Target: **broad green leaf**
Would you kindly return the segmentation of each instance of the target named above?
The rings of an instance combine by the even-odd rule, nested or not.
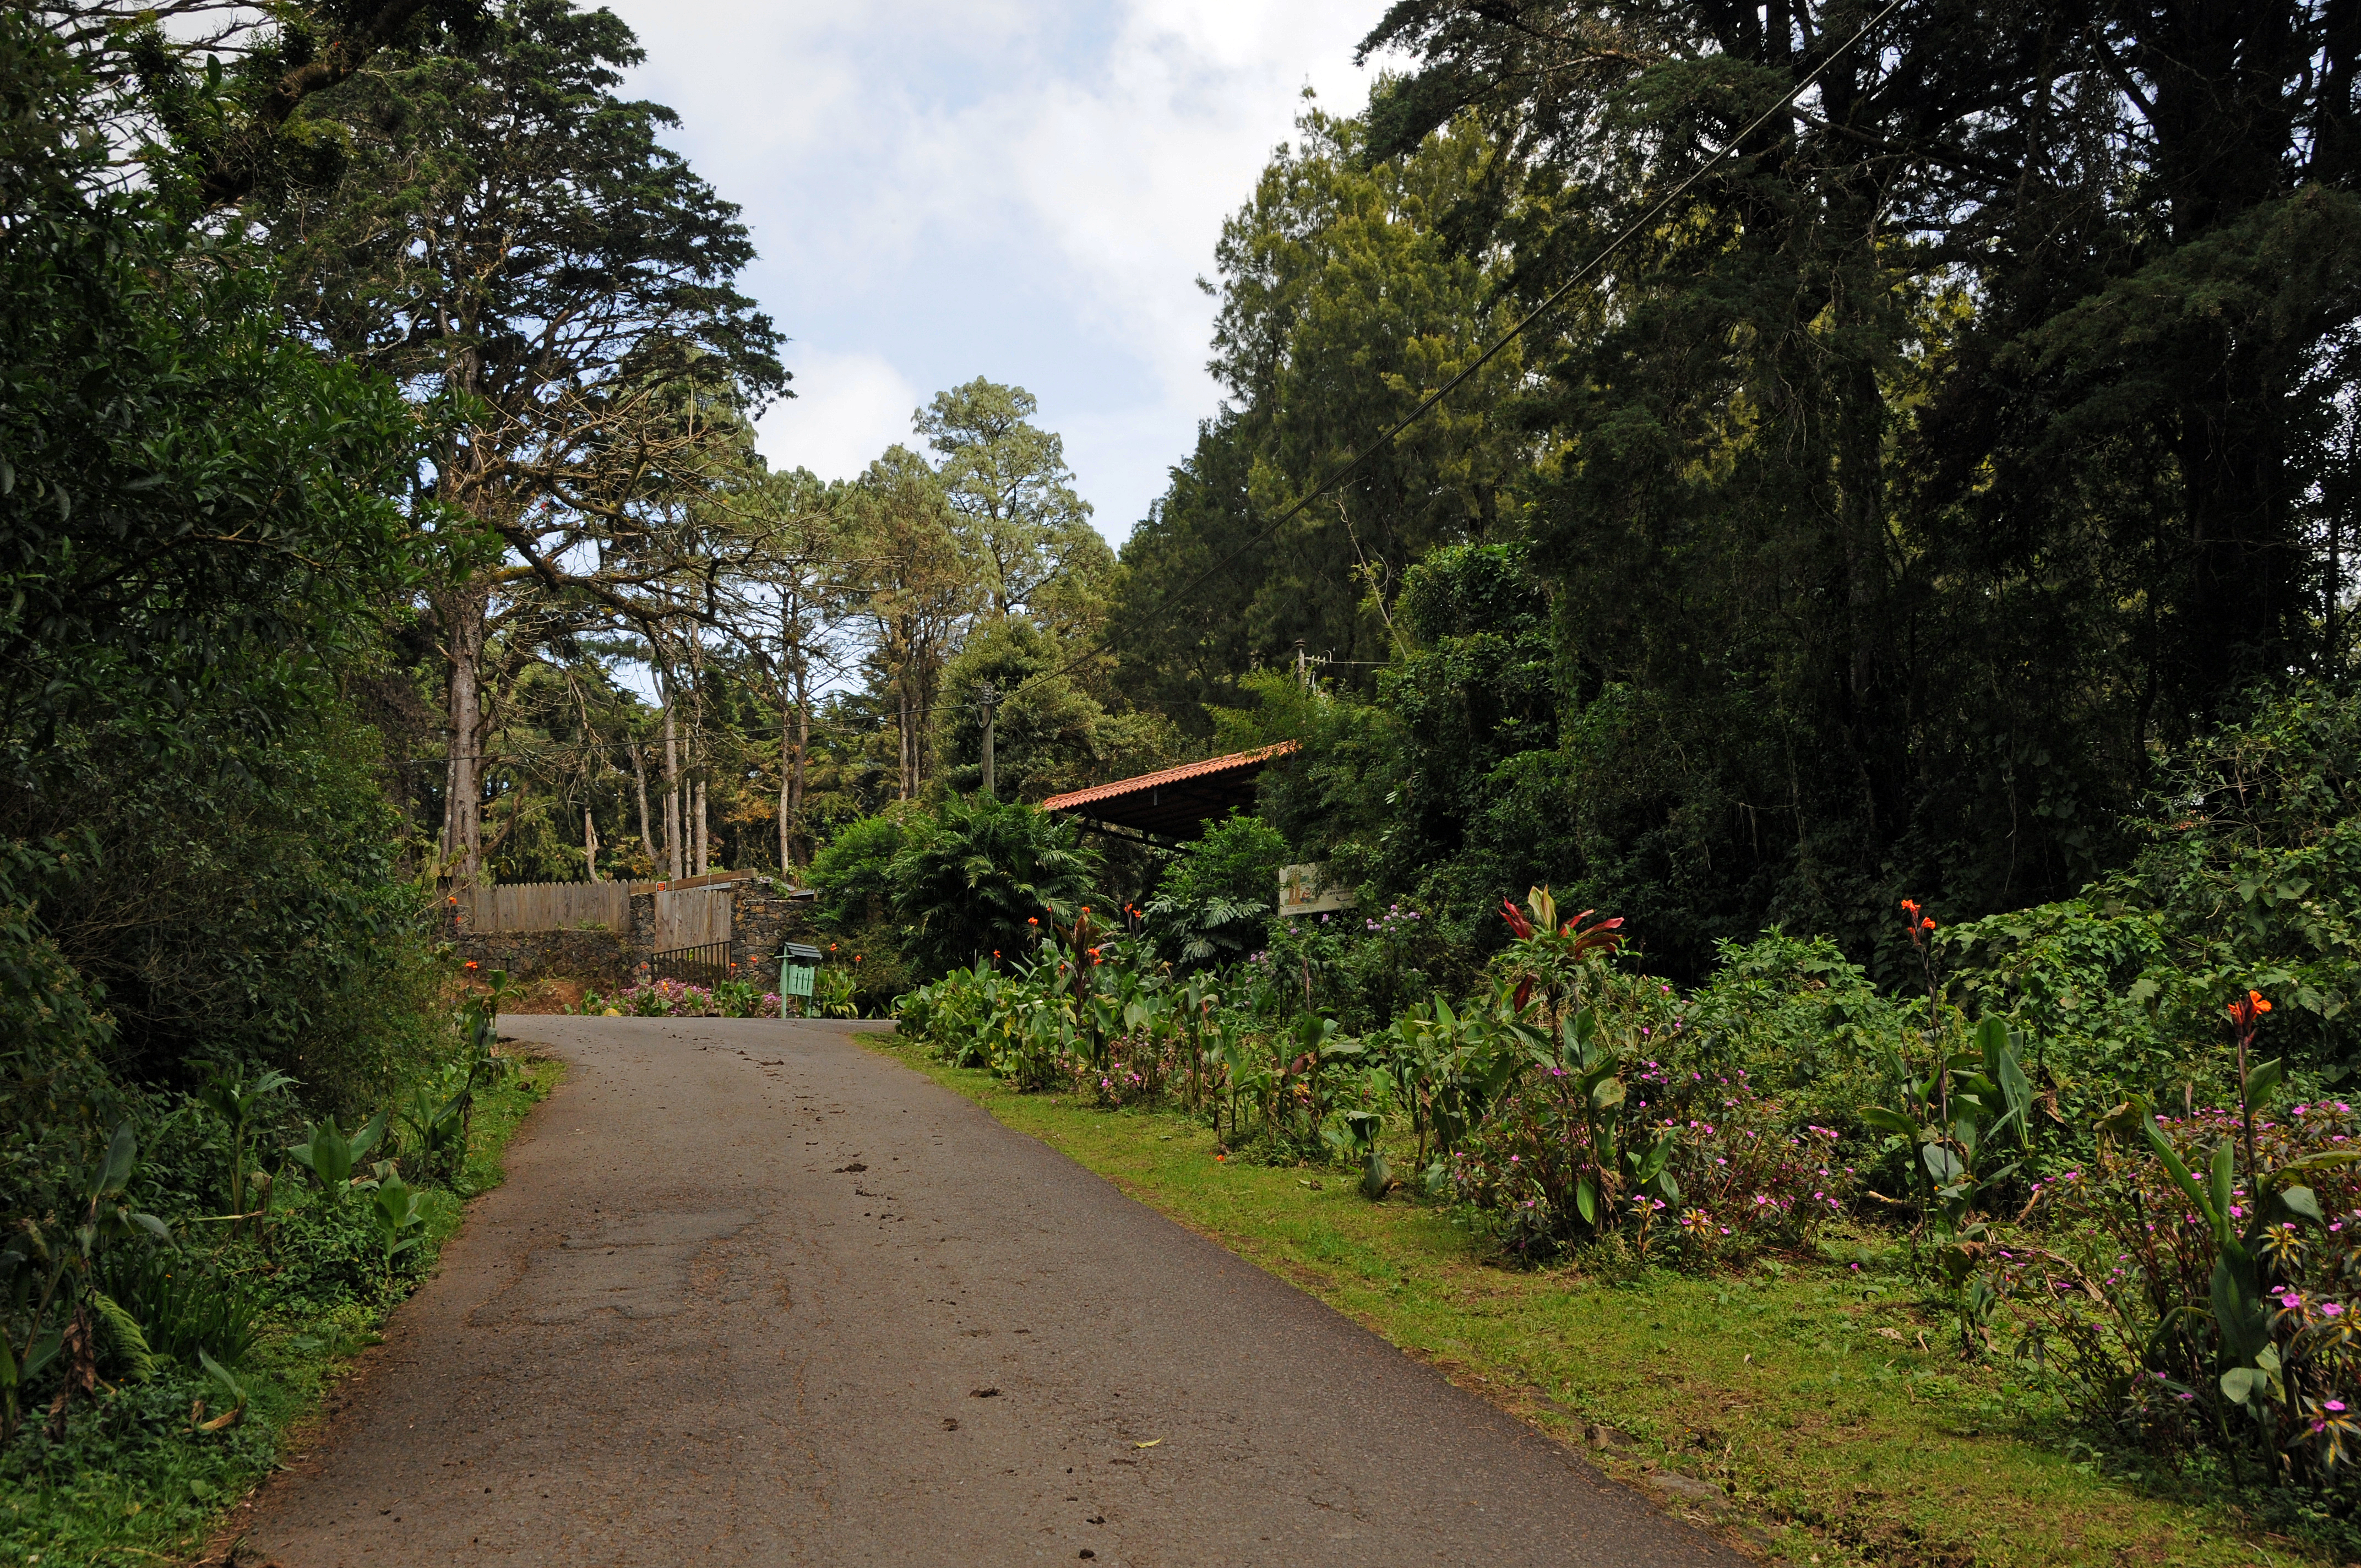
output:
[[[240,1408],[247,1403],[247,1392],[240,1380],[200,1346],[198,1355],[202,1367],[224,1387],[233,1397]]]
[[[107,1148],[96,1185],[89,1195],[93,1199],[121,1190],[129,1178],[136,1162],[137,1141],[133,1125],[127,1121],[117,1127]]]
[[[1999,1058],[2008,1049],[2008,1027],[1999,1016],[1988,1015],[1980,1021],[1975,1033],[1976,1048],[1985,1075],[1996,1083],[2000,1078]]]
[[[2245,1088],[2247,1106],[2253,1111],[2258,1112],[2268,1105],[2283,1080],[2283,1061],[2278,1058],[2269,1061],[2255,1065],[2247,1073]]]
[[[2031,1125],[2035,1097],[2029,1080],[2023,1070],[2013,1036],[2003,1043],[1999,1052],[1997,1080],[2009,1111],[2014,1114],[2020,1144],[2029,1149],[2032,1140]]]
[[[1956,1181],[1964,1169],[1957,1156],[1939,1144],[1928,1143],[1921,1146],[1921,1157],[1927,1170],[1938,1183],[1948,1185]]]
[[[2197,1181],[2175,1152],[2153,1116],[2143,1104],[2137,1117],[2137,1124],[2159,1160],[2175,1181],[2218,1232],[2223,1223],[2221,1212],[2214,1208],[2207,1192]]]
[[[1872,1106],[1861,1109],[1859,1113],[1862,1121],[1870,1125],[1907,1137],[1915,1135],[1918,1130],[1917,1124],[1898,1113],[1881,1107]]]
[[[2250,1364],[2269,1343],[2264,1313],[2246,1270],[2238,1267],[2227,1253],[2217,1260],[2212,1277],[2209,1294],[2213,1308],[2220,1342],[2225,1358],[2241,1365]]]
[[[1593,1175],[1586,1174],[1578,1179],[1576,1194],[1576,1208],[1585,1223],[1593,1226],[1597,1225],[1598,1201],[1597,1183]]]

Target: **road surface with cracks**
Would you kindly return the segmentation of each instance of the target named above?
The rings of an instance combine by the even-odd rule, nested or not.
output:
[[[848,1039],[851,1025],[773,1021],[509,1018],[503,1027],[566,1058],[570,1074],[510,1147],[507,1183],[478,1202],[438,1267],[343,1388],[326,1435],[244,1510],[239,1561],[314,1568],[461,1563],[1371,1563],[1733,1564],[1741,1560],[1315,1300],[1180,1228],[968,1102]]]

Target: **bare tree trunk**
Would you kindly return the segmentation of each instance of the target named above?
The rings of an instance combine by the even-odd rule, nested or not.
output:
[[[666,876],[675,882],[685,876],[682,835],[684,817],[680,791],[681,779],[680,758],[671,684],[667,681],[664,689],[663,730],[664,751],[664,820]]]
[[[917,795],[916,718],[906,666],[903,677],[896,683],[897,690],[900,748],[899,799],[906,801],[913,800]]]
[[[706,783],[700,766],[702,730],[702,700],[705,690],[702,676],[702,634],[692,634],[687,644],[689,676],[687,725],[684,741],[684,762],[690,777],[685,784],[684,808],[690,816],[684,840],[697,876],[705,875],[708,869],[708,839]]]
[[[794,713],[783,742],[789,753],[783,778],[781,817],[781,869],[796,870],[803,866],[801,821],[809,738],[808,699],[806,667],[798,649],[793,665]]]
[[[482,750],[487,729],[480,685],[488,601],[483,589],[467,586],[439,607],[447,642],[447,693],[449,743],[445,815],[441,848],[446,873],[470,886],[480,881],[482,869]]]
[[[660,870],[655,861],[656,848],[651,830],[651,815],[643,753],[635,740],[629,742],[636,785],[640,828],[643,848],[649,855],[652,868]]]
[[[595,883],[598,879],[597,858],[599,844],[591,810],[587,805],[584,808],[584,848],[587,880]]]

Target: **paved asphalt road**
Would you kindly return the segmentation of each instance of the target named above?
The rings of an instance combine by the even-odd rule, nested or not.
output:
[[[967,1102],[847,1039],[848,1025],[760,1021],[511,1018],[502,1025],[574,1064],[511,1149],[508,1183],[486,1198],[345,1391],[326,1437],[266,1489],[245,1520],[248,1552],[288,1568],[432,1564],[1137,1563],[1684,1565],[1742,1561],[1310,1298],[1186,1232]]]

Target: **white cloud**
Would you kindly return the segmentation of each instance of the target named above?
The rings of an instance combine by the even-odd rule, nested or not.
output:
[[[907,432],[908,411],[934,390],[981,374],[1027,386],[1041,400],[1043,422],[1067,434],[1069,457],[1109,537],[1125,537],[1214,408],[1215,389],[1202,369],[1213,306],[1192,281],[1210,269],[1222,219],[1246,198],[1272,145],[1289,137],[1307,82],[1335,110],[1356,109],[1367,86],[1351,49],[1382,12],[1381,0],[1310,0],[1289,7],[1224,0],[971,4],[900,0],[859,6],[752,4],[749,0],[617,0],[650,53],[633,85],[683,115],[678,144],[724,196],[743,205],[763,256],[746,281],[788,334],[818,345],[792,353],[800,397],[763,422],[763,447],[774,464],[854,468]]]
[[[909,441],[912,412],[922,400],[908,380],[880,354],[863,351],[839,353],[792,342],[785,356],[796,395],[774,404],[758,422],[758,444],[774,469],[808,468],[824,479],[851,478],[892,444]]]

